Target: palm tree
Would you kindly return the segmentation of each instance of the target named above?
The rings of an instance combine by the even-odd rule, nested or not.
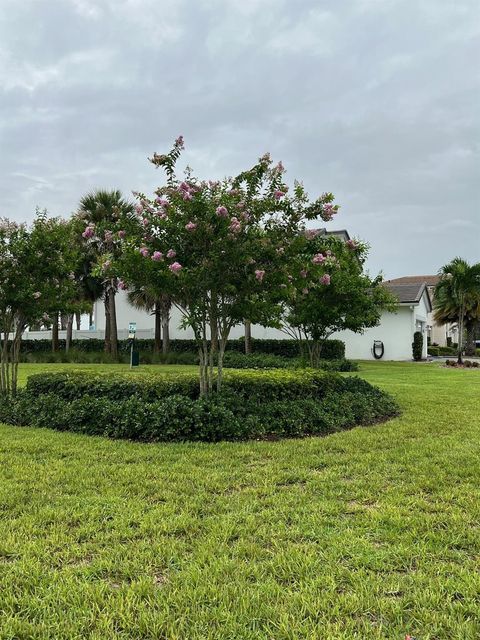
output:
[[[445,324],[449,322],[458,322],[458,363],[462,364],[463,341],[465,328],[469,334],[475,331],[475,327],[480,315],[480,262],[472,265],[461,258],[457,257],[439,271],[441,278],[435,289],[434,302],[434,313],[435,321],[441,324]]]
[[[120,218],[126,216],[134,216],[134,207],[133,203],[125,199],[119,190],[97,190],[87,194],[80,199],[79,212],[80,216],[97,225],[109,225],[113,228]],[[115,298],[117,289],[115,279],[109,279],[103,283],[103,297],[105,309],[105,350],[111,353],[114,357],[118,357],[118,335]],[[99,249],[102,250],[113,251],[113,245]]]
[[[169,325],[171,302],[167,295],[158,294],[141,287],[129,291],[128,296],[129,303],[134,307],[148,312],[155,316],[155,329],[154,352],[158,354],[161,350],[165,355],[169,349]]]

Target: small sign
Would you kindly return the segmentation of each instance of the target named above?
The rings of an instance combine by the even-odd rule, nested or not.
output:
[[[129,323],[128,334],[128,338],[131,339],[135,338],[136,330],[136,322],[131,322]]]

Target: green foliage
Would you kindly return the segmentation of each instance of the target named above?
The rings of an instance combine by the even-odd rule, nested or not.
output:
[[[423,356],[423,334],[419,331],[414,332],[414,337],[412,345],[412,353],[414,361],[420,361]]]
[[[335,374],[309,371],[277,371],[257,373],[253,371],[227,372],[222,393],[211,397],[200,397],[196,376],[187,374],[166,376],[96,375],[74,373],[37,375],[29,378],[25,390],[20,393],[15,401],[0,406],[0,420],[15,424],[54,428],[110,437],[136,439],[144,441],[191,440],[211,441],[269,437],[288,437],[327,433],[359,424],[369,424],[396,414],[399,409],[389,396],[360,379],[339,377]]]
[[[381,277],[373,279],[362,269],[367,256],[367,246],[351,240],[346,243],[338,238],[310,232],[302,235],[298,241],[297,252],[292,261],[291,269],[296,287],[290,295],[284,310],[283,322],[285,331],[301,342],[309,358],[311,366],[316,366],[319,359],[324,357],[322,351],[325,340],[334,333],[345,329],[359,334],[366,328],[378,325],[382,311],[395,309],[395,300],[383,285]]]

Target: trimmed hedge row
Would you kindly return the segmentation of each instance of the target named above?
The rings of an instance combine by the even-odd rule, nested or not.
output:
[[[189,374],[170,376],[89,375],[82,373],[66,373],[37,375],[29,377],[26,389],[21,390],[14,399],[0,400],[0,420],[13,424],[40,427],[149,442],[162,441],[211,441],[275,437],[296,437],[327,434],[361,424],[372,424],[397,414],[399,409],[391,397],[358,377],[342,377],[336,374],[307,371],[277,371],[268,372],[238,371],[226,375],[224,392],[211,398],[198,399],[198,378]]]
[[[290,358],[300,357],[297,341],[286,339],[252,339],[252,352],[270,354]],[[345,358],[345,344],[339,340],[327,340],[322,351],[322,358],[328,360]],[[21,346],[21,353],[52,352],[51,340],[23,340]],[[80,351],[91,352],[104,351],[104,341],[98,339],[72,340],[72,348]],[[195,353],[197,349],[194,340],[184,339],[170,340],[170,351],[178,353],[189,352]],[[153,352],[154,343],[153,339],[137,339],[136,348],[141,352]],[[244,338],[228,340],[226,350],[229,351],[244,352]],[[119,349],[127,351],[130,343],[126,340],[119,340]],[[61,351],[65,351],[65,340],[59,340],[59,347]]]

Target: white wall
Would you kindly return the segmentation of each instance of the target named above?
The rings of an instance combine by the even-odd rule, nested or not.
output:
[[[366,329],[363,334],[356,334],[350,331],[343,331],[335,334],[331,337],[345,341],[346,357],[350,359],[356,359],[369,360],[374,359],[372,350],[375,339],[384,343],[384,353],[383,360],[408,360],[412,358],[413,322],[414,312],[408,307],[399,307],[397,314],[383,312],[380,325],[377,327]]]

